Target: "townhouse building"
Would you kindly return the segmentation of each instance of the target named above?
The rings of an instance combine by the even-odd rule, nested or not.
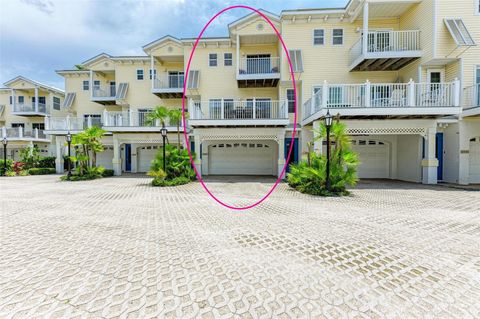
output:
[[[352,0],[345,8],[287,10],[278,15],[263,11],[280,33],[289,51],[296,82],[297,98],[295,102],[288,59],[274,30],[262,17],[253,12],[229,24],[227,37],[202,37],[193,55],[187,81],[185,72],[196,38],[179,39],[173,36],[166,36],[143,46],[144,56],[113,56],[103,53],[83,62],[79,70],[61,70],[56,72],[64,77],[66,94],[64,107],[70,113],[64,117],[48,116],[45,124],[48,133],[56,137],[57,169],[63,170],[64,137],[68,131],[74,133],[92,125],[100,125],[108,132],[104,139],[106,151],[100,154],[99,163],[115,170],[116,176],[126,172],[145,172],[161,144],[160,123],[147,124],[146,116],[157,105],[181,109],[185,81],[189,116],[187,129],[191,148],[197,153],[196,166],[201,175],[280,175],[285,164],[290,144],[295,143],[290,161],[296,162],[306,155],[312,142],[315,151],[324,152],[325,142],[316,138],[316,131],[328,111],[345,123],[361,162],[359,173],[360,178],[384,178],[432,184],[442,181],[465,184],[480,183],[480,48],[480,7],[477,0],[448,1],[444,0]],[[167,123],[169,141],[184,143],[183,136],[177,142],[177,130],[184,130],[175,123]],[[299,114],[294,124],[295,105]],[[297,135],[291,135],[297,123]]]
[[[0,126],[1,130],[0,135],[3,140],[5,137],[8,142],[7,147],[7,157],[15,160],[19,160],[20,150],[28,146],[36,145],[43,156],[51,156],[55,155],[55,148],[52,142],[52,137],[45,134],[45,117],[50,116],[64,116],[68,113],[61,107],[64,97],[64,91],[21,76],[18,76],[8,82],[4,83],[5,87],[0,89]],[[0,158],[3,158],[3,145],[0,151]]]

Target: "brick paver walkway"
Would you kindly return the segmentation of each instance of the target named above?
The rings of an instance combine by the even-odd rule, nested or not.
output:
[[[58,176],[0,178],[0,317],[32,318],[36,316],[59,318],[89,317],[176,318],[337,318],[341,317],[362,318],[391,317],[480,318],[480,193],[446,188],[400,183],[370,182],[361,184],[349,198],[316,198],[299,194],[282,185],[264,205],[247,212],[232,212],[214,203],[197,183],[176,188],[162,189],[149,187],[147,178],[111,178],[88,182],[68,183],[58,182]],[[237,184],[219,180],[210,184],[216,194],[232,203],[244,204],[258,198],[271,184],[256,181]]]

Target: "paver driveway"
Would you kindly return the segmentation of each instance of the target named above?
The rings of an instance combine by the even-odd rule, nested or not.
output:
[[[107,317],[211,318],[218,317],[291,318],[348,317],[437,317],[480,318],[480,193],[402,183],[369,182],[360,185],[349,198],[315,198],[296,193],[283,184],[264,205],[247,212],[232,212],[214,203],[196,183],[172,189],[151,188],[146,177],[112,178],[88,182],[67,183],[57,182],[59,176],[0,178],[1,213],[0,252],[0,317]],[[232,203],[245,203],[256,199],[269,188],[270,184],[257,181],[233,184],[221,180],[209,183],[215,192]]]

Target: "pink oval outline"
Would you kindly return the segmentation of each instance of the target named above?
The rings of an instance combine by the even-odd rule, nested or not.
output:
[[[203,28],[197,38],[190,54],[185,74],[182,101],[182,121],[184,129],[184,135],[191,164],[196,174],[197,178],[205,190],[216,202],[225,207],[230,209],[239,211],[246,210],[256,207],[268,198],[273,192],[282,180],[287,168],[287,163],[289,162],[295,142],[295,138],[297,130],[297,93],[295,77],[291,60],[287,47],[285,44],[281,35],[270,19],[257,9],[244,5],[235,5],[223,9],[213,16]],[[268,22],[275,32],[281,43],[288,60],[293,85],[294,95],[294,106],[295,110],[294,115],[294,123],[292,135],[292,142],[289,149],[288,155],[280,176],[270,190],[258,201],[250,205],[242,207],[236,207],[225,203],[216,197],[208,188],[205,184],[196,167],[191,152],[187,129],[185,114],[185,105],[188,76],[192,59],[199,42],[208,26],[220,15],[225,12],[237,8],[248,9],[255,12]]]

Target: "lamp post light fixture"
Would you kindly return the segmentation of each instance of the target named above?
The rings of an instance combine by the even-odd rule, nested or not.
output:
[[[166,130],[164,123],[160,131],[161,134],[163,139],[163,169],[166,174],[166,154],[165,143],[168,132],[167,128]]]
[[[70,180],[71,176],[71,146],[72,136],[69,130],[66,137],[66,138],[68,146],[68,159],[67,168],[68,166],[67,180]]]
[[[7,147],[8,141],[6,136],[5,136],[2,141],[4,152],[4,176],[8,175],[7,174]]]
[[[333,119],[328,109],[327,108],[327,112],[325,116],[324,121],[326,129],[327,147],[327,152],[326,157],[327,155],[326,172],[326,185],[327,191],[330,191],[330,130],[332,125]]]

